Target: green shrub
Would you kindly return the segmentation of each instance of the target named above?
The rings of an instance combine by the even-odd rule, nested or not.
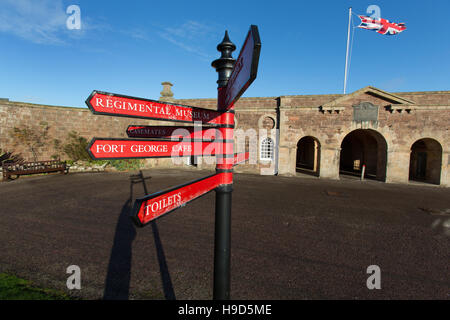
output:
[[[142,163],[140,159],[121,159],[119,160],[109,160],[110,165],[114,167],[119,171],[140,170],[141,166]]]
[[[72,131],[68,134],[67,139],[68,143],[62,144],[60,140],[56,139],[53,140],[54,148],[60,153],[64,153],[68,156],[70,160],[74,161],[92,161],[92,160],[88,153],[86,149],[88,145],[87,139],[83,137],[78,135],[77,131]]]
[[[48,136],[49,126],[47,122],[41,121],[38,126],[30,126],[22,124],[18,127],[14,127],[11,132],[11,135],[15,138],[14,145],[23,145],[27,146],[30,152],[32,153],[34,161],[37,161],[38,154],[40,154],[41,150],[47,142]]]

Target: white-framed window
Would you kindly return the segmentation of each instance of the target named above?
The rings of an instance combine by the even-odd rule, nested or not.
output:
[[[274,143],[272,139],[268,137],[265,138],[261,140],[260,153],[260,160],[265,160],[265,161],[269,160],[270,162],[273,158],[274,150]]]

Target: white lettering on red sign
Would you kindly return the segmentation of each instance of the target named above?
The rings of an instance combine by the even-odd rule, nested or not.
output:
[[[137,153],[150,152],[167,152],[168,150],[168,146],[166,145],[132,145],[131,148],[131,152]]]
[[[182,153],[190,152],[188,153],[192,152],[192,147],[189,143],[189,145],[183,145],[179,144],[181,145],[176,145],[172,147],[172,152],[184,152]]]
[[[97,96],[95,99],[95,105],[99,107],[122,110],[126,111],[145,112],[160,115],[164,115],[170,117],[179,117],[191,119],[203,119],[210,120],[211,116],[208,112],[199,111],[193,110],[189,107],[176,106],[166,105],[159,105],[148,102],[141,103],[125,101],[120,100],[116,98]]]
[[[105,152],[103,153],[120,153],[124,152],[124,149],[125,145],[103,144],[98,144],[96,145],[97,153]]]
[[[147,216],[153,213],[157,212],[166,208],[174,205],[178,206],[181,205],[181,199],[182,201],[181,192],[178,193],[164,198],[163,198],[150,204],[145,206],[144,208],[145,216]]]

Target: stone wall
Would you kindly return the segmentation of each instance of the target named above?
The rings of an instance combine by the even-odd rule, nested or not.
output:
[[[68,107],[50,106],[0,100],[0,148],[4,150],[13,151],[21,154],[28,162],[33,160],[32,154],[25,145],[15,144],[15,140],[11,132],[14,127],[21,128],[26,125],[30,127],[36,127],[43,121],[49,124],[49,135],[48,142],[45,147],[39,150],[38,160],[49,160],[56,152],[53,146],[53,139],[59,139],[64,143],[67,139],[68,132],[75,131],[81,136],[85,137],[89,141],[94,137],[102,137],[127,138],[126,129],[130,124],[145,125],[143,124],[151,125],[164,124],[159,121],[155,121],[138,119],[97,115],[93,115],[89,109]],[[161,166],[168,167],[172,165],[170,159],[154,159],[152,160],[146,160],[146,165],[150,167],[155,166]],[[64,154],[60,154],[62,160],[67,159]]]
[[[250,172],[268,174],[296,174],[297,143],[304,137],[312,137],[317,145],[317,173],[320,177],[338,179],[342,141],[351,132],[358,129],[371,130],[373,137],[387,143],[387,163],[383,164],[382,156],[377,155],[378,167],[385,166],[385,181],[406,183],[409,178],[409,165],[412,144],[420,139],[434,139],[441,147],[441,158],[432,157],[435,164],[438,160],[442,162],[441,175],[438,180],[441,185],[450,185],[449,165],[450,161],[450,91],[387,93],[372,87],[367,87],[345,96],[340,94],[320,95],[305,95],[253,98],[241,98],[235,106],[236,114],[236,131],[243,133],[243,138],[235,137],[235,151],[251,150],[254,158],[244,164],[235,167],[236,172]],[[50,142],[41,151],[39,159],[50,159],[54,152],[52,140],[56,138],[64,141],[70,131],[75,131],[89,140],[93,137],[105,137],[126,138],[126,127],[131,124],[150,125],[167,125],[167,122],[94,115],[88,109],[40,105],[8,101],[0,98],[0,149],[21,153],[26,158],[31,160],[31,153],[23,146],[15,145],[10,131],[15,127],[32,126],[44,121],[49,124]],[[377,122],[356,122],[353,118],[353,106],[362,102],[369,102],[379,107]],[[273,161],[261,161],[261,140],[269,136],[277,145]],[[217,103],[216,99],[175,99],[176,103],[211,109],[216,109]],[[173,166],[171,159],[146,160],[146,166]],[[214,161],[207,163],[198,159],[199,163],[198,168],[214,168]],[[279,129],[278,135],[274,129]],[[256,133],[256,139],[251,135]]]

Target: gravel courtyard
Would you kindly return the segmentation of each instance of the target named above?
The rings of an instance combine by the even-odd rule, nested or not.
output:
[[[423,185],[400,185],[350,179],[337,181],[300,177],[282,177],[235,174],[232,213],[231,299],[450,299],[450,189]],[[109,172],[105,173],[52,174],[44,176],[24,177],[14,181],[0,183],[0,272],[9,272],[31,280],[43,287],[58,289],[84,299],[212,299],[215,194],[212,192],[141,229],[136,229],[128,216],[134,199],[144,195],[142,183],[130,183],[130,173]],[[205,171],[170,170],[145,170],[147,188],[151,193],[211,174]],[[68,291],[66,267],[77,264],[81,270],[81,290]],[[369,265],[378,265],[381,271],[381,290],[369,290],[366,285]]]

